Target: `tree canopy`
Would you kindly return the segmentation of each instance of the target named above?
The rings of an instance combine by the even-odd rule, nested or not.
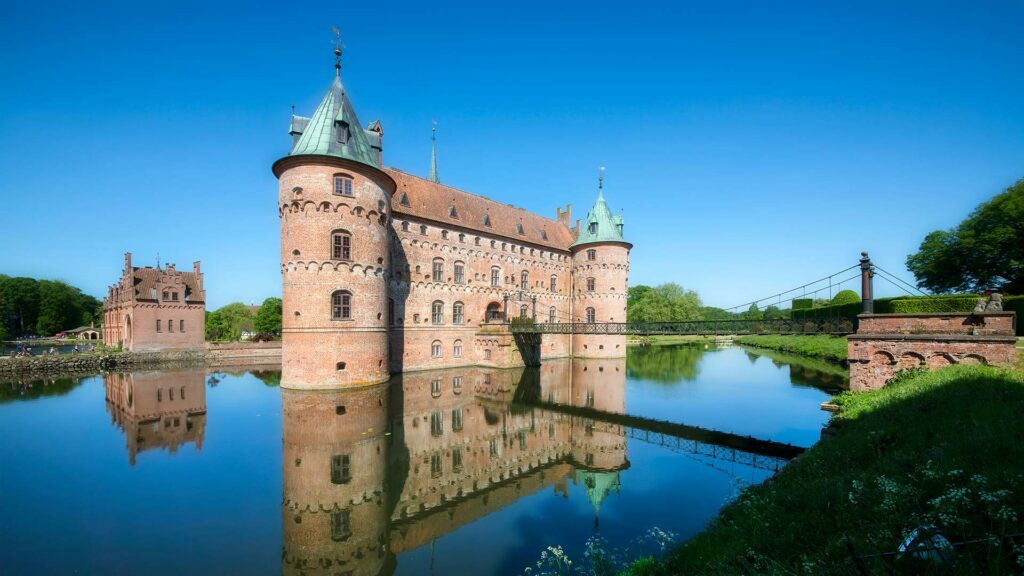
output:
[[[206,317],[206,340],[213,341],[239,340],[243,332],[251,332],[254,327],[254,316],[248,306],[238,301],[224,306],[218,310],[208,313]]]
[[[94,324],[99,325],[102,320],[102,303],[99,299],[83,293],[77,288],[60,281],[50,280],[40,280],[24,277],[11,277],[0,275],[0,339],[32,334],[47,336],[84,325]]]
[[[853,290],[840,290],[832,299],[830,303],[832,305],[852,304],[861,302],[861,297]]]
[[[257,332],[273,334],[280,334],[282,327],[282,299],[274,297],[270,297],[265,299],[256,314],[254,321],[254,327]]]
[[[979,206],[954,229],[933,231],[925,237],[917,252],[908,256],[907,267],[915,276],[918,286],[937,293],[978,292],[991,288],[1014,294],[1024,294],[1024,180],[1020,180],[1005,191]]]
[[[666,283],[655,287],[643,286],[630,287],[627,298],[627,319],[631,322],[663,322],[693,320],[702,319],[702,303],[697,293],[691,290],[687,290],[675,283]]]

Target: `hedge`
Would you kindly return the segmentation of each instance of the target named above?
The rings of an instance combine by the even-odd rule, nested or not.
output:
[[[893,297],[874,299],[874,312],[879,314],[896,313],[931,313],[954,312],[971,312],[980,296],[976,295],[939,295],[935,296],[907,296]],[[851,317],[857,316],[863,309],[860,301],[852,304],[830,305],[809,309],[793,310],[792,315],[793,319],[801,319]],[[1004,307],[1008,299],[1004,297]]]
[[[798,299],[792,299],[792,310],[796,310],[809,309],[813,308],[813,299],[809,298],[802,298]]]
[[[1007,296],[1003,298],[1003,309],[1006,311],[1013,311],[1017,313],[1016,324],[1017,336],[1024,336],[1024,295],[1020,296]]]

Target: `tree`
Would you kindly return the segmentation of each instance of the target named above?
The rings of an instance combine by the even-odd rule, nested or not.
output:
[[[274,297],[266,298],[257,312],[254,321],[254,329],[258,332],[274,334],[280,334],[282,326],[282,299]]]
[[[758,307],[756,303],[752,303],[746,312],[742,314],[743,319],[750,320],[759,320],[763,318],[763,314]]]
[[[908,256],[906,266],[915,276],[918,286],[937,293],[978,292],[991,288],[1014,294],[1024,293],[1024,180],[1020,180],[1006,190],[978,207],[954,229],[934,231],[926,235],[917,252]]]
[[[763,318],[767,320],[783,319],[789,317],[789,310],[783,310],[779,309],[777,305],[770,305],[765,308],[763,315]]]
[[[21,277],[5,278],[0,285],[0,311],[12,335],[21,335],[35,330],[39,309],[39,285],[36,279]]]
[[[860,303],[862,298],[853,290],[841,290],[832,299],[830,303],[832,305],[838,305]]]
[[[627,317],[629,322],[664,322],[694,320],[701,318],[702,304],[700,299],[695,291],[687,290],[675,283],[665,283],[653,288],[642,286],[634,287],[641,290],[630,290],[630,294],[627,298]]]
[[[252,332],[254,322],[253,315],[248,306],[236,301],[208,314],[206,318],[206,339],[212,341],[239,340],[243,332]]]
[[[732,320],[736,319],[736,315],[723,309],[715,307],[704,307],[701,311],[701,320]]]

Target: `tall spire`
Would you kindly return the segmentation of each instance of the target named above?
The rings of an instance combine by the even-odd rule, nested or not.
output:
[[[440,183],[437,168],[436,143],[436,127],[437,123],[434,119],[432,129],[432,147],[429,180],[436,183]]]
[[[598,192],[598,201],[603,201],[603,177],[605,169],[604,165],[599,167]]]
[[[340,77],[341,59],[342,51],[342,47],[340,37],[341,32],[335,25],[332,29],[336,36],[336,40],[334,49],[335,61],[336,77]]]

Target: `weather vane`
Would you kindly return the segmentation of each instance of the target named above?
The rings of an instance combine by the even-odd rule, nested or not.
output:
[[[334,46],[335,62],[336,74],[340,77],[341,59],[342,51],[344,47],[341,42],[341,31],[336,26],[332,26],[332,32],[335,34],[336,38]]]
[[[599,190],[603,190],[603,175],[605,170],[605,166],[600,166],[599,169]]]

